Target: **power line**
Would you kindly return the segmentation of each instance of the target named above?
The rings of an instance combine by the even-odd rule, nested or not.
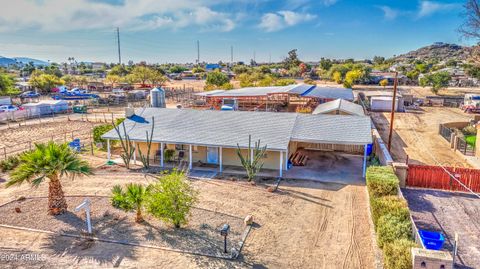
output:
[[[116,28],[117,35],[117,39],[118,55],[118,61],[120,65],[122,63],[121,58],[120,40],[119,27]]]

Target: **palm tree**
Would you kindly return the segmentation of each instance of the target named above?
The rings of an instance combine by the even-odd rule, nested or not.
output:
[[[20,156],[20,164],[14,169],[10,175],[10,181],[5,185],[8,187],[15,185],[19,185],[26,181],[35,187],[38,187],[45,179],[49,179],[48,212],[53,215],[63,214],[67,209],[67,205],[62,188],[61,180],[64,176],[68,176],[73,179],[76,175],[88,175],[92,174],[91,168],[87,162],[80,159],[79,155],[70,149],[67,144],[58,144],[51,141],[45,144],[35,144],[35,149]]]
[[[120,185],[115,185],[112,189],[112,196],[111,200],[114,207],[121,209],[125,211],[136,211],[136,217],[135,222],[139,223],[143,221],[142,210],[143,207],[151,188],[150,186],[144,187],[146,186],[139,184],[131,183],[126,185],[126,189],[125,192]]]

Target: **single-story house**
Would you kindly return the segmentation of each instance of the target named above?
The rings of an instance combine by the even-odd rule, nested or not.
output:
[[[342,115],[346,115],[365,116],[364,110],[362,106],[342,99],[339,99],[332,101],[318,105],[312,113],[313,114],[323,114]]]
[[[284,113],[204,110],[156,108],[135,109],[127,108],[125,123],[126,134],[135,145],[135,158],[138,158],[138,147],[144,154],[147,150],[146,139],[146,132],[151,132],[154,123],[153,135],[150,159],[157,160],[160,166],[164,167],[165,149],[174,150],[177,157],[187,161],[190,170],[197,163],[212,165],[221,173],[224,166],[242,166],[236,152],[238,146],[244,154],[252,154],[253,150],[249,153],[248,148],[249,135],[253,144],[260,139],[261,146],[266,146],[267,150],[263,160],[264,164],[263,169],[277,169],[280,177],[291,165],[290,159],[298,150],[307,149],[357,154],[363,157],[363,170],[361,174],[365,175],[367,147],[372,141],[370,117],[362,116]],[[110,161],[110,140],[118,140],[117,130],[111,130],[101,137],[107,140],[108,157]],[[126,137],[122,127],[120,128],[122,137]]]

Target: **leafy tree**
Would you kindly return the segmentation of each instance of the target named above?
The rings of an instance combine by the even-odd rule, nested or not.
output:
[[[233,72],[237,75],[239,75],[245,73],[249,73],[253,70],[252,69],[244,65],[235,65],[232,69]]]
[[[149,79],[148,79],[151,84],[155,86],[160,86],[164,84],[167,79],[160,71],[153,69],[152,69],[150,73]]]
[[[35,144],[35,148],[31,151],[25,153],[20,156],[20,163],[12,172],[6,186],[19,185],[25,182],[29,182],[32,186],[37,187],[48,178],[49,182],[48,207],[49,213],[55,215],[64,213],[67,209],[67,205],[61,183],[61,179],[65,176],[69,176],[73,179],[76,176],[92,174],[91,168],[87,162],[80,159],[79,155],[70,149],[67,144],[59,144],[52,141],[45,144]]]
[[[261,65],[263,66],[259,66],[257,69],[257,71],[263,74],[271,74],[271,70],[269,66],[265,65]]]
[[[384,79],[380,81],[379,84],[379,85],[384,87],[384,88],[389,84],[388,79]]]
[[[480,39],[480,5],[478,0],[467,0],[464,6],[464,13],[462,17],[466,19],[459,29],[460,33],[467,38]]]
[[[230,82],[230,81],[229,77],[225,74],[219,71],[220,70],[215,70],[215,71],[208,73],[206,79],[206,85],[210,85],[219,87],[225,84]]]
[[[356,70],[352,70],[347,72],[345,78],[344,82],[344,86],[347,88],[350,88],[357,83],[358,83],[363,76],[362,71],[361,71],[357,69]]]
[[[288,71],[289,76],[293,77],[297,77],[301,75],[301,68],[297,66],[295,67],[291,67]]]
[[[288,56],[284,59],[283,64],[284,68],[288,70],[292,68],[293,67],[298,67],[301,62],[298,57],[297,53],[297,49],[293,49],[288,52]]]
[[[332,78],[334,82],[335,81],[338,84],[342,83],[343,77],[342,79],[342,75],[340,71],[335,71],[333,74]]]
[[[130,183],[126,185],[125,190],[119,185],[115,185],[112,189],[112,194],[111,201],[113,206],[117,208],[121,209],[127,212],[132,211],[136,211],[136,217],[135,222],[139,223],[143,221],[143,217],[142,213],[143,209],[146,204],[149,194],[151,187],[142,185],[137,183]]]
[[[373,63],[376,65],[380,65],[384,63],[385,61],[385,57],[378,56],[374,56],[373,59]]]
[[[72,75],[66,75],[61,78],[64,81],[65,85],[70,86],[72,85],[75,79]]]
[[[36,69],[36,68],[33,62],[31,61],[25,65],[22,70],[22,73],[25,75],[30,76]]]
[[[14,78],[10,75],[2,73],[0,73],[0,94],[4,96],[7,95],[14,95],[19,93],[19,90],[14,87],[15,83],[15,82]]]
[[[293,79],[281,79],[274,81],[274,85],[272,86],[285,86],[295,84],[295,80]]]
[[[321,58],[319,65],[320,66],[322,70],[327,71],[331,69],[329,68],[331,68],[333,64],[332,60],[323,58]]]
[[[253,180],[258,172],[260,171],[264,164],[261,160],[265,154],[268,145],[261,147],[260,144],[260,140],[254,143],[254,148],[251,147],[251,135],[249,135],[249,142],[245,158],[242,153],[242,149],[240,147],[238,143],[237,146],[236,152],[240,160],[242,165],[246,171],[249,182]],[[253,149],[253,157],[252,159],[251,152]]]
[[[192,69],[192,73],[197,74],[206,72],[205,71],[205,69],[201,67],[195,67]]]
[[[110,84],[112,88],[113,87],[115,87],[113,86],[121,81],[121,77],[117,75],[109,74],[108,74],[105,79],[105,83]]]
[[[107,74],[112,75],[114,75],[122,77],[128,75],[129,73],[127,69],[126,69],[124,65],[115,65],[115,66],[111,68],[110,72]]]
[[[170,73],[181,73],[188,70],[187,68],[182,66],[176,65],[172,67],[169,70]]]
[[[415,69],[420,73],[423,74],[427,72],[429,68],[427,64],[423,63],[419,63],[415,65]]]
[[[174,170],[168,174],[164,175],[158,182],[152,185],[150,198],[148,204],[148,212],[153,216],[162,220],[173,224],[175,228],[180,228],[180,226],[187,223],[187,218],[193,205],[197,202],[198,193],[191,185],[184,174],[180,171]]]
[[[35,70],[32,74],[29,81],[29,84],[33,87],[40,90],[43,93],[49,93],[51,90],[53,88],[64,84],[64,81],[56,76],[55,75],[45,74],[40,71]]]
[[[420,74],[421,73],[417,70],[412,70],[408,72],[407,71],[406,75],[408,78],[415,81],[419,79],[418,78]]]
[[[429,86],[430,86],[433,93],[436,94],[440,91],[438,90],[448,87],[448,85],[451,79],[451,77],[449,73],[445,71],[441,72],[439,72],[427,75],[420,79],[420,86],[424,87]]]
[[[138,65],[134,67],[131,73],[132,77],[134,78],[136,82],[138,82],[142,84],[146,84],[149,79],[150,79],[151,75],[151,69],[145,66],[140,66]]]

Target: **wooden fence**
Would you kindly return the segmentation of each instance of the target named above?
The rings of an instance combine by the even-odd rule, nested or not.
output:
[[[425,188],[466,192],[469,191],[458,182],[459,181],[474,192],[480,193],[480,169],[475,169],[451,167],[445,167],[446,170],[456,178],[454,180],[443,168],[439,166],[418,165],[408,164],[408,174],[406,182],[406,186]]]
[[[440,124],[439,127],[439,134],[449,142],[451,142],[451,135],[453,132],[453,130],[452,129],[447,127],[442,124]]]

